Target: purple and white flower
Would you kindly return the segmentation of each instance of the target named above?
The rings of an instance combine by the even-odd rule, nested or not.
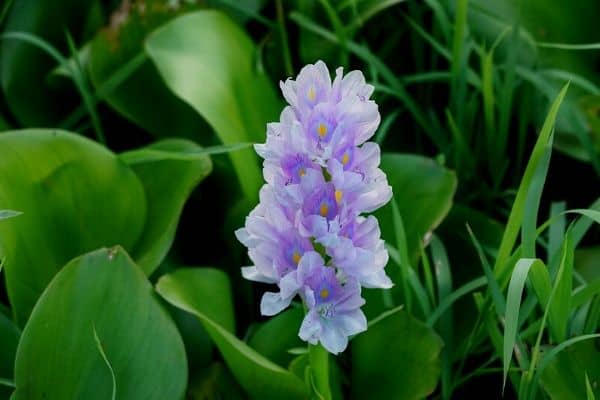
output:
[[[236,236],[248,249],[248,254],[254,265],[241,268],[246,279],[278,285],[279,291],[265,293],[261,302],[261,314],[274,315],[287,308],[298,295],[308,310],[299,332],[301,338],[313,344],[321,343],[329,352],[336,354],[346,349],[349,337],[367,329],[366,319],[360,308],[364,303],[360,288],[390,288],[393,284],[385,272],[388,257],[376,218],[361,215],[374,211],[388,202],[392,196],[392,190],[380,168],[380,149],[376,143],[366,142],[375,132],[380,122],[377,104],[369,98],[373,92],[373,86],[367,84],[361,71],[352,71],[344,76],[342,68],[337,69],[333,82],[325,64],[320,61],[303,68],[295,80],[289,79],[279,85],[289,105],[280,114],[280,121],[268,124],[266,143],[255,145],[256,152],[263,158],[263,173],[266,183],[260,191],[260,202],[247,218],[245,227],[236,231]]]

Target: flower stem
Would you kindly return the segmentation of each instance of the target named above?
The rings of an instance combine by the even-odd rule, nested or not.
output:
[[[313,345],[309,344],[309,357],[311,374],[312,388],[314,394],[314,398],[321,400],[332,400],[331,392],[329,384],[329,353],[320,345]]]

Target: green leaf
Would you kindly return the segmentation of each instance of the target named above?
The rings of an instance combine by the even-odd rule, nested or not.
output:
[[[151,286],[143,273],[120,247],[109,249],[102,249],[73,260],[60,271],[40,297],[24,330],[18,347],[15,371],[16,399],[48,398],[65,399],[74,398],[109,399],[114,388],[110,371],[98,348],[94,332],[114,373],[116,384],[116,399],[175,399],[183,397],[187,379],[186,357],[183,344],[175,326],[155,297]]]
[[[388,182],[393,187],[394,198],[397,203],[403,223],[406,236],[408,252],[412,265],[415,265],[421,244],[427,235],[437,227],[450,210],[457,183],[455,174],[432,160],[421,156],[393,153],[388,153],[382,155],[381,166],[382,170],[387,174]],[[392,206],[388,204],[377,212],[384,240],[395,244],[394,238]]]
[[[367,331],[357,336],[352,342],[352,399],[400,399],[407,400],[424,398],[436,389],[440,373],[440,353],[442,346],[442,342],[432,329],[403,311],[386,314],[375,322],[371,322]]]
[[[248,341],[248,345],[266,358],[282,366],[287,367],[294,357],[288,350],[300,347],[304,347],[307,345],[299,339],[298,333],[304,316],[303,310],[299,307],[294,307],[279,314],[260,324],[253,332]]]
[[[557,113],[568,88],[568,84],[563,87],[560,93],[551,106],[543,125],[533,150],[517,192],[500,246],[494,267],[494,272],[497,277],[503,277],[508,272],[510,273],[511,266],[508,262],[514,245],[523,222],[525,211],[527,197],[538,167],[545,157],[547,144],[550,139]],[[503,279],[500,286],[504,286]]]
[[[138,151],[156,151],[167,154],[184,156],[193,154],[195,158],[185,159],[170,158],[139,160],[131,166],[133,170],[141,182],[144,189],[147,205],[147,215],[143,233],[131,251],[132,256],[140,266],[148,275],[156,269],[167,253],[173,242],[178,222],[186,200],[192,191],[212,170],[212,164],[208,155],[200,153],[203,149],[191,141],[180,139],[171,139],[157,142]]]
[[[88,70],[91,81],[97,92],[102,94],[108,104],[119,113],[157,137],[180,137],[193,138],[207,144],[212,135],[202,118],[188,105],[172,93],[161,80],[157,70],[144,52],[144,43],[148,35],[157,28],[178,16],[198,9],[199,5],[188,2],[177,3],[177,6],[170,6],[162,0],[146,0],[116,9],[111,20],[116,21],[98,32],[90,44]],[[106,93],[103,89],[107,86],[112,86],[111,80],[126,71],[126,75],[120,78],[120,84]],[[136,65],[135,70],[126,67],[132,63]],[[136,61],[141,57],[141,62]]]
[[[586,341],[577,343],[567,348],[558,354],[552,359],[543,372],[540,381],[541,385],[552,400],[577,400],[587,398],[586,379],[586,373],[594,393],[596,397],[600,396],[600,352],[594,344],[593,340]]]
[[[168,87],[180,98],[189,104],[206,119],[224,144],[247,142],[257,143],[265,140],[266,123],[277,119],[281,106],[266,75],[257,69],[254,60],[256,50],[248,35],[223,14],[216,11],[200,11],[180,17],[155,31],[146,41],[146,50]],[[254,152],[248,148],[230,155],[245,197],[250,200],[258,200],[258,190],[263,181]]]
[[[28,43],[16,40],[1,40],[0,51],[2,55],[2,62],[0,66],[0,79],[6,103],[13,114],[21,123],[31,126],[44,126],[55,123],[71,107],[75,105],[70,97],[71,92],[63,87],[52,87],[48,84],[47,75],[56,65],[55,60],[44,52]],[[95,29],[98,23],[95,1],[85,2],[74,0],[61,0],[49,3],[40,3],[36,0],[22,0],[10,7],[3,28],[5,32],[25,32],[36,36],[57,47],[64,55],[68,49],[65,37],[65,29],[78,36],[88,22],[90,28]]]
[[[305,399],[308,395],[307,388],[301,380],[291,373],[265,358],[233,335],[233,310],[231,300],[231,291],[228,278],[222,271],[208,268],[197,268],[195,269],[183,269],[161,277],[156,286],[157,292],[170,303],[197,316],[220,351],[226,363],[239,383],[251,397],[265,399]]]
[[[514,347],[517,340],[517,333],[520,307],[524,286],[530,269],[535,268],[546,268],[542,261],[538,259],[528,259],[524,258],[518,260],[514,268],[511,276],[507,294],[506,307],[504,336],[503,347],[503,385],[505,384],[512,357]]]
[[[7,289],[18,326],[23,326],[38,297],[59,269],[74,257],[102,246],[120,245],[130,249],[137,241],[144,225],[146,210],[143,188],[134,173],[113,154],[99,145],[82,137],[62,131],[46,130],[22,130],[0,134],[0,208],[19,209],[24,215],[2,221],[0,225],[0,239],[5,265]]]

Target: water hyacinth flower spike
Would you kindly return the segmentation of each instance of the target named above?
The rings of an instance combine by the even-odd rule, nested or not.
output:
[[[294,299],[300,297],[308,311],[299,329],[299,337],[312,344],[320,343],[329,352],[336,354],[345,350],[349,337],[366,330],[367,324],[361,307],[365,302],[361,295],[361,287],[390,289],[392,282],[384,271],[388,258],[376,217],[364,215],[386,204],[392,198],[392,190],[379,166],[380,150],[378,144],[366,141],[373,136],[381,120],[376,103],[369,99],[373,91],[360,71],[352,71],[344,76],[341,68],[337,69],[333,81],[325,64],[320,60],[303,68],[295,80],[289,79],[281,83],[282,92],[289,105],[284,108],[278,122],[267,124],[267,141],[254,147],[263,160],[263,173],[266,183],[261,190],[259,203],[246,219],[245,226],[236,231],[236,236],[246,246],[253,265],[241,268],[243,276],[250,280],[277,285],[279,291],[265,293],[261,302],[261,314],[274,315],[287,308]]]

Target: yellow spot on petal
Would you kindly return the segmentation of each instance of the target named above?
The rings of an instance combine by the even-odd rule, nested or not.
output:
[[[340,190],[336,190],[334,194],[335,194],[335,198],[338,203],[340,203],[343,197],[343,192]]]
[[[322,217],[326,217],[328,213],[328,205],[326,203],[322,203],[320,206],[320,211],[319,209],[320,214]]]
[[[292,257],[293,262],[297,265],[300,261],[301,257],[300,253],[296,250],[293,254]]]
[[[314,101],[316,98],[316,92],[314,87],[312,86],[311,86],[308,91],[307,96],[310,101]]]
[[[322,123],[321,122],[318,126],[317,131],[319,136],[322,138],[326,135],[328,130],[326,125]]]
[[[349,158],[349,156],[347,152],[345,152],[342,158],[341,162],[344,166],[348,164],[350,156]]]
[[[327,299],[329,296],[329,292],[326,288],[322,288],[319,294],[322,300],[323,299]]]
[[[302,177],[306,174],[306,170],[303,168],[301,168],[298,173],[300,177]]]

